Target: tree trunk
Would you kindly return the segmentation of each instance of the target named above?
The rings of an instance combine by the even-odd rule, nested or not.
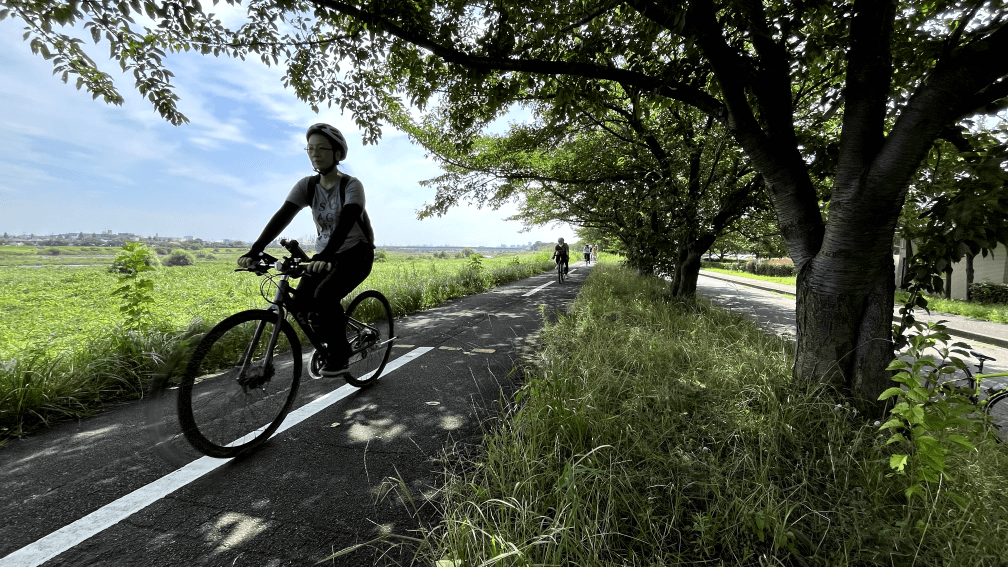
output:
[[[676,266],[676,275],[673,282],[672,293],[674,297],[693,297],[696,293],[698,277],[701,266],[701,255],[693,251],[687,251],[684,255],[680,255],[679,260]]]
[[[951,299],[952,271],[951,267],[945,271],[944,296],[946,300]]]
[[[971,301],[972,299],[970,288],[974,281],[975,274],[974,269],[974,263],[975,255],[968,253],[966,255],[966,292],[965,297],[966,301]]]
[[[870,415],[882,415],[886,405],[878,400],[879,395],[891,385],[886,368],[893,358],[892,325],[895,271],[890,249],[887,253],[871,260],[888,266],[868,287],[867,294],[823,291],[829,288],[829,270],[812,271],[812,260],[802,268],[797,277],[796,301],[797,347],[794,374],[795,380],[814,380],[827,384],[848,395],[859,409]],[[857,271],[858,259],[847,261],[847,270]]]
[[[716,239],[716,235],[712,233],[706,233],[696,238],[684,237],[684,241],[679,247],[676,257],[675,275],[672,283],[671,291],[674,297],[692,297],[696,294],[697,284],[702,257],[710,248]]]

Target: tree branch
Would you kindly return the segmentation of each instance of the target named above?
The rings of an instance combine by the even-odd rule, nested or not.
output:
[[[625,83],[696,107],[707,113],[717,116],[723,115],[724,107],[717,99],[699,89],[666,76],[655,77],[636,71],[581,62],[482,56],[467,53],[455,47],[437,42],[426,33],[407,28],[379,14],[368,12],[340,0],[310,0],[313,4],[347,15],[418,47],[429,51],[444,61],[477,71],[508,71],[547,75],[567,75]]]

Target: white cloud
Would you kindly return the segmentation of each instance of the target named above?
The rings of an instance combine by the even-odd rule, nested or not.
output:
[[[109,106],[51,76],[51,63],[32,55],[14,21],[0,22],[0,191],[4,195],[0,212],[0,231],[46,233],[106,230],[253,240],[299,178],[313,173],[303,150],[307,125],[325,121],[343,130],[351,148],[344,169],[361,178],[368,194],[368,207],[380,244],[494,244],[553,239],[555,231],[519,235],[520,225],[500,220],[512,212],[459,207],[442,218],[417,221],[414,212],[433,197],[433,189],[419,187],[419,181],[439,175],[440,169],[401,133],[387,127],[378,145],[363,146],[361,133],[350,116],[325,107],[317,114],[281,85],[282,68],[270,67],[255,59],[245,61],[200,56],[192,53],[170,54],[165,63],[173,70],[179,108],[192,122],[179,128],[169,125],[133,88],[133,77],[118,74],[118,66],[101,58],[104,43],[90,50],[101,68],[111,72],[125,99],[123,107]],[[284,233],[298,236],[315,233],[309,213],[305,210]],[[226,24],[245,9],[217,6]],[[73,210],[73,215],[53,215],[52,210]]]

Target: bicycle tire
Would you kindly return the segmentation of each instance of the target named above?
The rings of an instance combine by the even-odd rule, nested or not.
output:
[[[988,398],[987,402],[984,409],[985,414],[989,416],[995,438],[1000,443],[1008,442],[1008,403],[1003,403],[1008,397],[1008,391],[1002,391]]]
[[[944,386],[952,388],[966,389],[971,390],[975,388],[975,382],[972,372],[968,367],[960,369],[949,363],[945,363],[938,366],[937,371],[940,375],[939,386]],[[931,381],[925,381],[924,387],[932,387]],[[952,369],[951,372],[943,373],[946,368]]]
[[[558,262],[557,265],[558,283],[563,283],[564,279],[563,264],[562,262]]]
[[[266,310],[250,310],[237,313],[221,321],[198,343],[187,365],[180,384],[178,399],[178,415],[183,434],[192,446],[205,455],[218,458],[234,457],[263,443],[276,431],[290,410],[298,390],[303,366],[300,343],[294,330],[286,320],[280,321],[280,330],[270,364],[265,365],[266,350],[277,321],[276,313]],[[241,366],[247,352],[254,356],[243,375]],[[261,331],[256,341],[251,340],[261,324]],[[289,350],[289,356],[276,356]]]
[[[346,310],[347,322],[347,340],[350,345],[352,354],[349,360],[349,372],[343,376],[347,383],[356,387],[366,387],[374,384],[380,377],[389,359],[393,345],[394,325],[391,307],[386,297],[376,290],[368,290],[358,295],[351,301]],[[367,325],[366,330],[360,331],[352,324],[351,319],[359,320]]]

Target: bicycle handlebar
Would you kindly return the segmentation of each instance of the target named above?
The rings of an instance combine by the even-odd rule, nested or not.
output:
[[[246,268],[238,268],[234,271],[246,271],[254,273],[259,276],[265,275],[271,269],[275,269],[283,275],[294,277],[301,277],[309,274],[301,263],[310,261],[309,257],[300,247],[298,241],[282,238],[279,243],[292,255],[281,260],[261,251],[258,262]]]

